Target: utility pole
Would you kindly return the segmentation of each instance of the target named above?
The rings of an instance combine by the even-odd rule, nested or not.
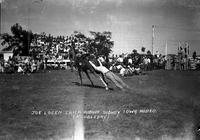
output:
[[[168,43],[166,39],[165,50],[165,56],[167,59],[168,49]]]
[[[0,18],[0,23],[1,21],[0,28],[0,34],[3,32],[1,31],[3,22],[2,21],[2,6],[3,8],[2,4],[2,0],[0,0],[0,11],[1,9]],[[0,47],[0,49],[1,49],[1,48]]]
[[[155,29],[155,25],[152,25],[152,55],[154,55],[154,41],[155,33],[154,35]]]
[[[30,3],[29,1],[28,8],[28,26],[27,27],[28,31],[27,29],[28,35],[28,55],[30,55],[30,31],[29,33],[30,29]]]

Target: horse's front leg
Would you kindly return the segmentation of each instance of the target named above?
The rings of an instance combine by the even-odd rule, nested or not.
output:
[[[70,64],[70,68],[72,73],[74,70],[73,65],[75,64],[71,61]]]
[[[81,83],[80,83],[82,86],[82,77],[81,70],[78,70],[79,75]]]
[[[86,75],[90,81],[92,85],[93,87],[94,85],[87,71],[85,71]]]

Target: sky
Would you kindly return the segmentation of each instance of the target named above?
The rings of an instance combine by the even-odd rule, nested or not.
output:
[[[63,36],[71,35],[76,30],[81,32],[88,36],[89,36],[89,31],[96,31],[100,32],[107,31],[112,31],[112,39],[114,42],[113,54],[130,53],[133,49],[137,49],[139,53],[142,46],[151,51],[152,41],[152,25],[155,25],[154,34],[154,53],[157,51],[165,55],[165,47],[167,43],[167,52],[175,54],[177,52],[177,48],[180,41],[189,43],[191,53],[196,50],[198,55],[200,52],[200,0],[1,0],[1,33],[10,33],[10,27],[16,23],[19,23],[24,29],[31,30],[35,33],[47,32],[47,34],[60,35],[65,35]]]

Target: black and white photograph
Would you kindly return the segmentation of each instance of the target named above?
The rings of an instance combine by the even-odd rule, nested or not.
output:
[[[200,0],[0,0],[0,128],[0,140],[200,140]]]

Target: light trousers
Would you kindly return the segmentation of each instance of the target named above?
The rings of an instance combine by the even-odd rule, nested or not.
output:
[[[114,74],[114,73],[110,71],[106,73],[105,72],[105,76],[115,84],[118,88],[123,89],[124,88],[128,88],[128,85],[123,82],[121,78]]]

